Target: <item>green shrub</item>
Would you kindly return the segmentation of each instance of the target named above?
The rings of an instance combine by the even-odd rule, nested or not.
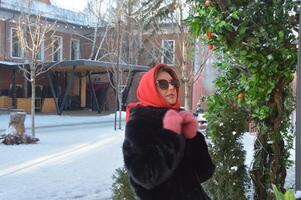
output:
[[[115,200],[135,200],[135,197],[133,191],[131,190],[129,182],[127,173],[124,167],[123,167],[116,169],[115,172],[112,177],[113,179],[112,190],[113,194],[112,199]]]
[[[296,200],[296,199],[292,191],[291,190],[287,190],[284,194],[278,190],[278,188],[273,184],[272,186],[274,195],[275,195],[276,200]]]

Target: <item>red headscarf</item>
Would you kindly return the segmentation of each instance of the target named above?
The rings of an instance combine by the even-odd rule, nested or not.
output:
[[[157,89],[155,82],[155,76],[160,68],[171,68],[164,64],[157,64],[150,70],[143,75],[139,83],[137,91],[137,97],[139,101],[137,102],[128,104],[126,110],[126,123],[129,119],[130,111],[131,108],[138,106],[151,106],[161,108],[167,108],[172,109],[179,110],[180,106],[179,95],[179,90],[177,87],[177,100],[175,104],[171,105],[160,95]],[[174,78],[177,78],[175,73],[170,75]]]

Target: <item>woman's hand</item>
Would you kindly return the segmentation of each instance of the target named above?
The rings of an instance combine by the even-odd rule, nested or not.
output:
[[[171,109],[166,112],[163,118],[163,128],[168,129],[180,135],[181,133],[182,126],[183,120],[179,113],[174,110]]]
[[[183,133],[184,137],[190,139],[196,136],[198,125],[197,121],[193,114],[191,112],[183,111],[182,111],[178,113],[182,118],[183,119],[181,132]]]

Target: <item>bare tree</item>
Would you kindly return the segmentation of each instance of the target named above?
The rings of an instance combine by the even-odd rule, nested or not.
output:
[[[55,31],[55,27],[56,23],[49,24],[47,20],[42,18],[41,15],[35,15],[27,14],[23,13],[20,17],[17,26],[17,36],[20,43],[21,48],[24,53],[24,64],[19,65],[19,69],[23,72],[25,79],[31,83],[31,117],[32,121],[31,128],[32,136],[35,137],[35,107],[36,91],[35,93],[36,85],[36,77],[46,72],[51,69],[54,65],[50,66],[46,66],[43,62],[41,56],[44,52],[48,52],[49,49],[54,49],[51,54],[54,54],[62,47],[58,46],[54,48],[57,43],[57,39],[54,37]]]
[[[90,18],[94,23],[93,24],[93,28],[94,30],[93,35],[90,39],[88,38],[92,43],[91,52],[89,58],[89,59],[94,60],[100,60],[101,58],[100,56],[103,44],[107,34],[111,27],[109,23],[110,19],[108,15],[108,11],[111,6],[111,1],[105,0],[89,0],[87,6],[86,11]]]
[[[88,4],[88,10],[91,16],[95,17],[97,22],[94,28],[94,33],[92,42],[91,59],[96,60],[108,61],[113,64],[112,68],[108,69],[108,72],[110,83],[116,94],[116,104],[118,105],[119,115],[119,129],[121,129],[121,115],[123,94],[127,85],[131,71],[131,67],[126,68],[121,66],[125,64],[129,66],[132,64],[138,64],[139,50],[141,47],[140,43],[141,41],[138,26],[134,16],[135,10],[135,6],[138,1],[134,0],[115,1],[114,4],[112,1],[96,0],[91,0]],[[106,7],[106,11],[102,9]],[[106,6],[103,5],[105,2]]]
[[[92,51],[91,55],[94,55],[93,59],[98,60],[108,60],[117,63],[117,69],[120,62],[133,64],[138,62],[138,58],[145,61],[144,57],[150,58],[151,61],[143,64],[152,65],[156,63],[165,63],[175,67],[178,73],[183,86],[184,96],[184,106],[187,110],[191,110],[192,88],[193,84],[199,77],[208,60],[213,53],[207,47],[195,52],[196,44],[201,43],[196,41],[189,33],[186,26],[183,22],[185,18],[185,13],[188,13],[190,8],[187,3],[182,0],[158,0],[154,1],[142,0],[124,0],[122,1],[116,1],[116,9],[107,9],[107,12],[99,11],[105,6],[97,6],[94,4],[90,4],[90,9],[98,9],[98,11],[91,11],[97,19],[98,24],[102,23],[102,27],[96,26],[93,39]],[[113,75],[118,81],[120,75],[124,76],[124,73],[115,73],[120,70],[114,70]],[[92,0],[94,3],[103,4],[105,0]],[[201,57],[198,61],[198,66],[194,65],[194,58]],[[106,22],[100,21],[106,18]],[[107,19],[105,16],[111,16]],[[140,55],[142,51],[144,56]],[[134,49],[132,45],[136,45]],[[115,35],[115,38],[110,37]],[[173,42],[168,40],[175,40]]]
[[[172,12],[158,20],[153,20],[149,25],[149,30],[153,30],[144,38],[144,43],[149,45],[145,52],[154,62],[159,62],[167,64],[174,67],[178,73],[184,90],[184,106],[187,111],[192,109],[191,101],[192,95],[192,87],[194,83],[200,76],[208,60],[212,55],[212,51],[210,50],[201,43],[202,38],[195,39],[188,31],[186,26],[183,22],[184,20],[182,12],[184,11],[180,4],[176,9]],[[199,62],[194,62],[195,58]]]

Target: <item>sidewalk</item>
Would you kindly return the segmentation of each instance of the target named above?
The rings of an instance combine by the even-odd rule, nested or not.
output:
[[[57,126],[66,126],[82,124],[93,124],[103,122],[110,122],[114,121],[115,117],[114,113],[100,113],[100,114],[93,112],[80,112],[74,111],[76,112],[66,112],[61,115],[56,115],[52,114],[50,115],[40,114],[36,114],[35,117],[35,127],[38,128],[44,127],[42,128]],[[0,134],[2,134],[7,128],[9,123],[10,115],[8,114],[0,114]],[[25,121],[25,128],[27,129],[31,128],[31,115],[27,113]],[[122,115],[122,119],[125,119],[125,114],[123,111]]]

